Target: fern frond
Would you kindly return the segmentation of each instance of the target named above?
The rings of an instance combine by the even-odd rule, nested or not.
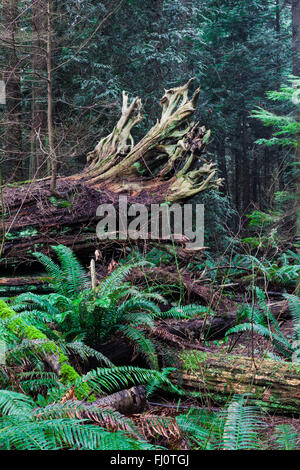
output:
[[[57,383],[57,375],[52,372],[36,371],[31,372],[22,372],[22,377],[20,381],[20,384],[25,393],[40,392],[44,388],[48,389],[55,386]]]
[[[179,319],[184,318],[184,319],[203,314],[212,313],[211,309],[209,307],[196,305],[185,305],[187,306],[175,307],[172,308],[166,312],[161,312],[159,316],[161,317],[159,318],[177,318]]]
[[[276,426],[275,431],[275,448],[279,450],[295,450],[298,448],[299,436],[295,429],[292,425],[287,425],[284,424]]]
[[[33,253],[33,254],[40,262],[45,268],[50,277],[50,282],[53,287],[56,291],[61,293],[65,296],[66,292],[64,284],[64,276],[62,271],[60,267],[49,257],[43,253],[39,252],[35,252],[37,253]]]
[[[261,423],[259,420],[259,410],[254,406],[247,404],[247,398],[245,394],[239,397],[234,397],[228,406],[225,417],[225,422],[223,436],[223,446],[224,450],[241,450],[258,449],[260,446],[258,440],[258,433],[261,427]]]
[[[1,414],[8,415],[29,415],[32,411],[34,404],[34,402],[29,396],[12,391],[6,390],[0,390],[0,408]]]
[[[262,325],[258,325],[249,323],[245,323],[243,324],[237,325],[233,327],[227,331],[225,336],[235,333],[246,332],[253,332],[259,334],[272,341],[275,346],[287,357],[290,358],[292,354],[293,350],[291,345],[287,339],[281,333],[280,337],[277,333],[272,332],[266,327]]]
[[[171,383],[167,376],[172,369],[164,369],[161,371],[146,369],[130,366],[121,366],[123,367],[103,368],[98,368],[91,371],[77,379],[74,385],[76,389],[81,386],[85,387],[86,385],[100,394],[104,392],[112,393],[123,388],[125,388],[130,385],[141,385],[150,384],[155,381],[162,385],[167,385]],[[66,385],[65,391],[69,388]]]
[[[160,448],[150,444],[141,438],[136,432],[136,428],[129,420],[113,410],[100,410],[95,407],[77,402],[69,402],[50,405],[42,408],[36,406],[34,402],[25,395],[14,392],[0,390],[0,407],[2,416],[0,418],[0,449],[29,450],[51,450],[68,449],[91,450],[131,450],[138,449],[151,450]],[[91,424],[87,421],[93,420],[97,423],[101,422],[108,426],[108,422],[117,426],[123,426],[124,430],[116,429],[113,433],[98,425]],[[84,420],[77,417],[82,414],[88,415]]]
[[[122,332],[125,337],[132,343],[133,343],[140,353],[144,355],[150,366],[156,369],[158,368],[158,360],[154,345],[152,341],[148,338],[146,336],[143,331],[140,330],[133,326],[129,325],[119,325],[118,329]]]
[[[105,364],[106,366],[113,367],[114,365],[109,359],[100,352],[86,345],[82,342],[77,340],[66,344],[66,349],[67,349],[69,353],[73,353],[78,354],[79,357],[84,361],[91,357],[92,357],[96,358],[99,362]]]
[[[161,312],[160,309],[155,303],[143,298],[134,298],[126,301],[121,304],[118,309],[118,316],[122,317],[124,315],[130,312],[138,311],[145,311],[149,313],[149,314],[153,314],[154,317],[159,316]]]
[[[52,246],[52,248],[56,253],[60,262],[64,278],[66,282],[65,288],[68,295],[72,297],[77,295],[83,290],[88,287],[88,276],[86,272],[80,263],[75,255],[70,248],[63,245],[58,245],[56,246]]]
[[[294,338],[296,341],[300,341],[300,300],[298,296],[290,294],[284,294],[284,298],[287,299],[291,315],[293,320],[294,328]],[[300,348],[300,344],[299,342],[298,348]]]
[[[134,267],[140,267],[146,264],[146,262],[142,261],[140,262],[134,263],[121,266],[117,268],[106,278],[102,281],[99,288],[97,289],[99,297],[104,296],[109,296],[112,292],[118,288],[126,277],[131,271]]]
[[[191,447],[196,450],[200,449],[203,450],[215,450],[219,448],[222,436],[223,428],[223,420],[216,414],[208,412],[205,410],[198,410],[191,408],[188,413],[177,416],[176,420],[179,427],[188,441]]]

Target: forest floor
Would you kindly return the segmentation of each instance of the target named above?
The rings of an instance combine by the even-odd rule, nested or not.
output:
[[[276,401],[277,386],[280,391],[285,388],[285,377],[270,383],[268,370],[259,368],[265,359],[271,359],[277,365],[286,364],[287,359],[278,351],[271,335],[268,339],[254,331],[226,334],[234,325],[251,321],[248,311],[244,317],[240,318],[241,307],[246,312],[249,307],[268,322],[272,316],[266,315],[266,310],[272,314],[270,305],[281,304],[280,309],[273,318],[285,338],[291,343],[295,337],[295,318],[286,310],[282,311],[282,306],[287,304],[278,285],[270,283],[267,290],[262,290],[264,286],[258,277],[258,283],[262,288],[258,294],[246,275],[246,283],[241,282],[240,273],[248,275],[248,268],[239,271],[232,283],[226,281],[231,287],[222,288],[222,282],[208,279],[202,279],[201,270],[195,271],[189,269],[190,260],[181,262],[180,266],[160,263],[134,268],[122,280],[120,286],[114,275],[133,261],[128,257],[124,259],[121,254],[116,260],[109,252],[108,257],[111,261],[102,258],[96,265],[97,289],[111,277],[111,285],[107,284],[107,289],[116,289],[133,288],[133,295],[129,290],[126,299],[131,299],[130,295],[138,297],[138,292],[148,292],[162,295],[165,302],[156,299],[157,306],[161,313],[170,312],[173,308],[198,307],[196,316],[157,317],[153,327],[140,326],[132,316],[132,324],[136,330],[143,334],[155,346],[160,370],[167,367],[174,367],[176,372],[170,372],[171,382],[181,390],[182,395],[173,393],[170,387],[167,391],[162,387],[149,396],[144,410],[133,414],[127,413],[129,418],[143,427],[143,419],[152,418],[157,419],[171,417],[178,431],[176,418],[185,415],[189,419],[188,411],[192,409],[214,417],[225,413],[236,396],[248,395],[250,388],[252,396],[253,382],[255,392],[264,389]],[[266,403],[270,398],[257,394],[256,398],[268,411],[259,411],[259,419],[261,426],[257,437],[261,450],[276,449],[275,435],[279,425],[289,425],[298,435],[297,448],[300,448],[300,422],[299,415],[287,414],[281,403],[274,411],[274,403]],[[146,369],[150,368],[146,355],[139,350],[139,346],[117,332],[113,334],[105,341],[98,343],[95,349],[109,358],[115,366],[132,366]],[[203,372],[202,365],[188,371],[188,380],[184,383],[184,362],[180,354],[195,350],[208,357],[205,364],[209,369],[211,360],[218,356],[223,362],[217,373],[217,381],[211,380],[212,375],[207,375],[200,387]],[[168,431],[172,434],[172,430],[163,430],[159,438],[152,429],[145,427],[145,436],[153,445],[161,445],[169,449],[175,444],[168,440]],[[70,364],[83,376],[100,365],[99,361],[81,362],[76,354],[69,356]],[[52,287],[45,284],[45,273],[39,272],[41,282],[34,293],[44,294],[47,299]],[[21,286],[11,284],[8,291],[13,305],[14,297]],[[173,448],[184,449],[187,442],[185,438]],[[77,302],[84,290],[80,290],[73,299],[74,305],[81,305]],[[297,401],[297,392],[291,386],[288,390]],[[246,375],[246,391],[241,376],[241,372]],[[226,359],[232,357],[235,362],[226,364]],[[100,302],[105,298],[105,290],[99,297]],[[217,339],[209,339],[211,334],[217,333]],[[224,385],[224,390],[217,387],[222,380]],[[98,329],[99,325],[94,318],[94,329]],[[95,302],[95,291],[89,288]],[[254,364],[255,374],[248,370]],[[86,306],[91,304],[84,304],[84,314],[87,314]],[[111,356],[101,349],[106,347]],[[86,272],[88,280],[90,284],[90,273]],[[212,322],[207,330],[207,320]],[[135,314],[141,314],[142,310],[138,309]],[[236,358],[241,358],[238,363],[236,368]],[[257,380],[257,375],[262,382],[262,386]],[[107,309],[107,315],[112,315],[111,311]],[[218,326],[214,331],[214,320]],[[264,296],[261,304],[259,295]],[[206,391],[207,383],[211,389]],[[218,363],[212,362],[214,368]],[[7,278],[3,278],[4,285]],[[46,291],[42,287],[51,289]],[[124,339],[125,347],[123,356]],[[200,313],[202,307],[204,313]]]
[[[228,343],[221,341],[201,344],[201,350],[208,352],[226,354],[232,354],[251,357],[259,364],[259,360],[265,357],[269,353],[277,355],[278,351],[272,345],[269,341],[257,334],[242,333],[244,334],[233,334]],[[217,406],[210,402],[209,398],[204,396],[202,400],[191,398],[182,398],[178,404],[178,399],[171,399],[166,396],[158,394],[152,397],[145,412],[150,415],[175,417],[191,408],[200,408],[208,412],[220,413],[224,408]],[[292,425],[299,437],[297,443],[300,450],[300,420],[299,415],[283,416],[279,416],[270,412],[262,412],[260,417],[261,427],[259,435],[260,446],[264,450],[276,450],[275,442],[275,431],[277,426],[282,425]],[[292,336],[293,328],[293,323],[290,319],[281,323],[281,330],[287,337]],[[195,348],[195,344],[191,344],[191,349]]]

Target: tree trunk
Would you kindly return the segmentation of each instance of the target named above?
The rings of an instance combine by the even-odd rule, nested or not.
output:
[[[47,86],[47,66],[46,62],[47,28],[47,9],[45,0],[37,0],[32,6],[32,26],[33,30],[32,43],[32,99],[32,124],[31,147],[31,151],[29,167],[29,178],[43,177],[47,175],[46,147],[47,121],[47,108],[46,104]]]
[[[241,203],[240,192],[241,194],[241,186],[240,175],[241,171],[240,166],[240,154],[237,148],[234,152],[235,158],[235,173],[233,178],[234,184],[235,204],[237,212],[239,212]]]
[[[293,57],[293,74],[296,76],[300,76],[300,0],[292,0],[292,27],[293,31],[292,35]]]
[[[253,359],[248,357],[197,351],[189,351],[181,354],[182,367],[179,373],[173,373],[173,381],[185,389],[193,391],[200,392],[204,403],[225,403],[235,394],[242,394],[247,393],[254,394],[254,401],[265,410],[286,414],[300,413],[300,373],[299,364],[257,358]]]
[[[224,179],[224,183],[221,189],[221,193],[225,196],[228,192],[228,179],[227,175],[226,156],[226,150],[224,140],[225,142],[225,138],[223,138],[221,142],[218,143],[217,152],[218,165],[220,172],[221,177]]]
[[[52,31],[51,4],[49,0],[47,2],[47,124],[48,130],[49,152],[49,156],[51,167],[51,175],[50,188],[53,193],[56,189],[57,173],[57,168],[58,170],[56,153],[54,145],[54,137],[53,122],[52,107],[53,103],[52,94],[52,71],[51,67],[52,45]]]
[[[2,13],[2,19],[4,30],[2,35],[5,40],[3,50],[6,60],[6,69],[3,74],[3,79],[6,85],[6,103],[5,124],[4,155],[3,176],[4,180],[11,179],[22,179],[23,170],[22,169],[22,145],[21,122],[21,79],[19,65],[20,60],[17,53],[17,40],[18,28],[17,24],[18,10],[18,0],[3,0]]]
[[[102,397],[91,403],[91,407],[111,408],[123,414],[128,415],[142,412],[146,404],[146,390],[144,386],[140,385],[114,393],[105,397]]]
[[[250,202],[250,169],[249,164],[248,145],[247,130],[246,109],[245,102],[243,98],[242,103],[242,142],[243,164],[242,172],[243,174],[242,180],[243,194],[243,208],[242,206],[243,211],[248,211]]]

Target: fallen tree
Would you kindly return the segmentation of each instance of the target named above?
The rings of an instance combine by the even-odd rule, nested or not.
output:
[[[253,399],[264,410],[287,414],[300,413],[300,364],[273,360],[247,357],[243,356],[197,351],[186,351],[180,354],[181,364],[181,370],[173,374],[173,380],[184,389],[199,393],[206,405],[214,403],[221,404],[225,403],[235,394],[253,394]]]
[[[58,178],[55,192],[51,191],[49,179],[13,185],[3,188],[4,212],[4,221],[2,230],[5,234],[5,242],[2,248],[2,263],[6,266],[32,260],[32,250],[49,251],[52,244],[60,243],[69,246],[78,251],[95,245],[97,241],[95,232],[96,210],[100,204],[113,203],[116,207],[119,195],[127,195],[128,204],[142,203],[148,206],[153,203],[181,201],[209,188],[217,188],[221,183],[214,163],[206,160],[201,156],[206,147],[210,133],[196,122],[188,122],[195,111],[200,89],[196,90],[190,100],[188,94],[191,79],[185,85],[167,90],[161,100],[162,112],[159,120],[139,142],[135,145],[131,132],[134,126],[142,120],[141,99],[135,98],[130,104],[127,93],[123,92],[123,101],[121,117],[110,134],[102,138],[93,151],[88,154],[86,168],[81,173],[68,177]]]
[[[147,334],[156,342],[161,359],[164,364],[164,350],[166,345],[171,346],[172,350],[188,350],[198,348],[203,350],[203,342],[224,338],[227,331],[236,324],[237,318],[237,310],[220,312],[216,314],[203,314],[191,319],[185,320],[179,320],[173,319],[157,321],[153,330],[147,331]],[[134,358],[139,365],[145,366],[146,364],[142,356],[137,355],[132,345],[123,339],[118,337],[98,347],[99,351],[116,365],[124,365],[130,363]],[[267,305],[273,316],[279,321],[287,320],[291,317],[289,305],[287,301],[279,301],[277,302],[269,302]]]
[[[111,408],[122,413],[126,415],[131,414],[142,412],[146,404],[146,388],[142,385],[134,386],[129,389],[125,389],[106,396],[105,397],[101,397],[90,404],[94,407]]]

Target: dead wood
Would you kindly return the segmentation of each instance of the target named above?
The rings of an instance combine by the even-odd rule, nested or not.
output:
[[[180,372],[174,373],[172,379],[184,389],[199,392],[203,403],[225,403],[235,394],[253,394],[253,400],[265,410],[286,414],[300,414],[300,372],[298,364],[266,359],[254,358],[227,354],[196,351],[188,351],[180,355],[182,365]]]
[[[144,408],[146,404],[146,390],[144,386],[140,385],[129,389],[125,389],[98,399],[90,404],[94,407],[107,408],[111,408],[123,414],[128,415],[141,412]]]

